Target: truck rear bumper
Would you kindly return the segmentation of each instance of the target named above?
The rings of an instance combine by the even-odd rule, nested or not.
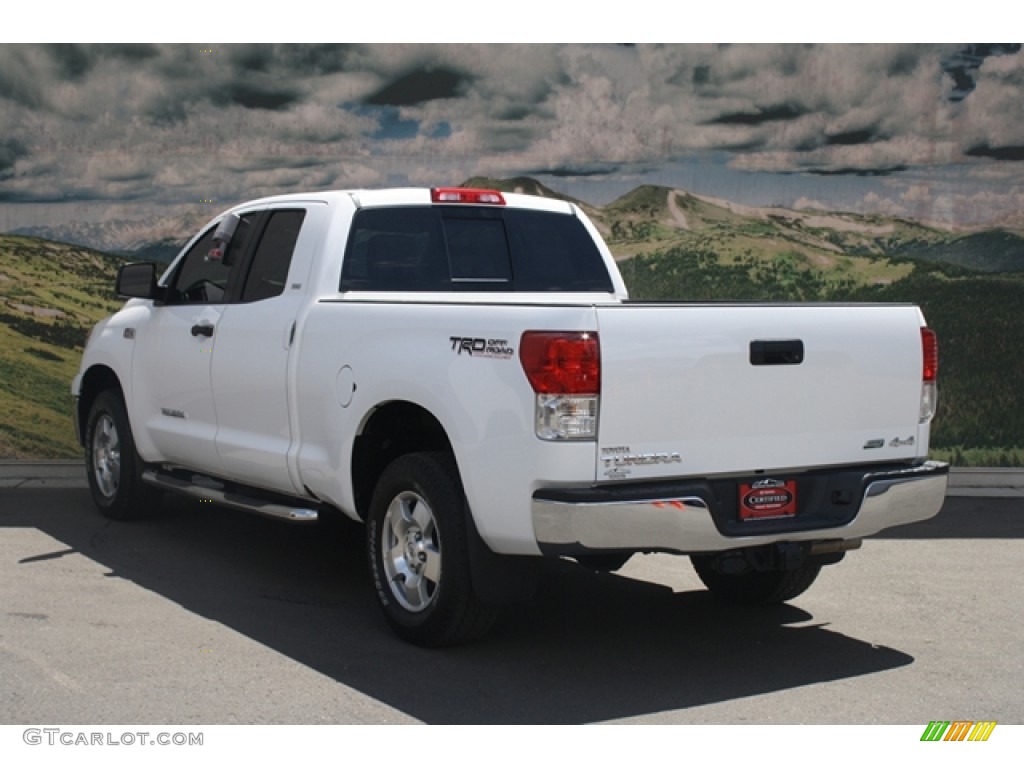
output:
[[[859,504],[850,503],[846,522],[812,521],[801,513],[793,518],[749,523],[750,536],[736,533],[749,524],[730,522],[728,534],[722,531],[721,495],[711,482],[701,481],[576,489],[540,489],[532,497],[532,518],[537,541],[542,553],[571,555],[599,551],[654,551],[683,553],[716,552],[783,541],[813,541],[827,539],[858,539],[888,528],[927,519],[938,513],[944,501],[948,478],[948,464],[928,462],[916,466],[865,468],[856,473],[860,489]],[[850,484],[850,471],[846,469],[843,483]],[[828,482],[827,474],[818,483]]]

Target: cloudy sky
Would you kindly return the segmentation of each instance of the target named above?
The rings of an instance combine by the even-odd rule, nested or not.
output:
[[[460,183],[472,175],[531,175],[562,191],[600,205],[642,183],[664,184],[744,203],[886,213],[964,225],[994,222],[1024,213],[1024,53],[1019,45],[470,45],[133,45],[1,45],[0,50],[0,231],[33,225],[209,210],[211,215],[238,201],[269,194],[317,189]]]

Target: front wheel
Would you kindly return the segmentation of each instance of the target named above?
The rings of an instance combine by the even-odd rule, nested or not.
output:
[[[724,573],[715,566],[713,556],[691,556],[691,562],[698,576],[711,593],[724,601],[735,604],[750,605],[782,603],[797,597],[808,589],[816,579],[822,567],[816,563],[806,563],[793,570],[757,570],[751,569],[741,573]]]
[[[465,499],[454,461],[445,453],[416,453],[398,457],[383,472],[373,493],[367,527],[368,557],[377,597],[389,624],[400,637],[413,644],[430,647],[458,644],[482,636],[496,619],[496,608],[478,600],[471,581]]]
[[[142,463],[137,453],[124,404],[119,391],[107,390],[98,395],[92,404],[86,424],[85,439],[85,458],[90,491],[95,504],[105,516],[115,519],[132,519],[143,515],[160,503],[160,492],[144,484],[141,479]]]

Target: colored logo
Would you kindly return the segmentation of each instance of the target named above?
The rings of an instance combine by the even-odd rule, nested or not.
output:
[[[931,721],[926,728],[920,740],[925,741],[987,741],[997,725],[997,721]]]

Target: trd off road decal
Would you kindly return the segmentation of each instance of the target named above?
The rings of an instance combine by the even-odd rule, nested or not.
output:
[[[466,354],[473,357],[504,359],[510,359],[516,353],[506,339],[492,339],[477,337],[453,337],[448,338],[451,343],[451,350],[458,355]]]

